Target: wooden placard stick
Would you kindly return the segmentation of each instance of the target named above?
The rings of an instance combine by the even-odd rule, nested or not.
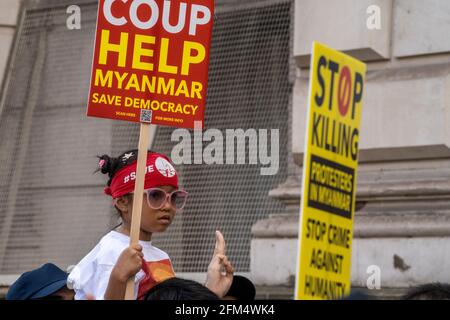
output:
[[[140,132],[137,164],[135,185],[133,201],[132,216],[130,234],[130,246],[138,243],[139,241],[142,207],[145,176],[145,172],[150,136],[150,124],[146,123],[140,123]],[[134,276],[127,281],[125,296],[125,300],[135,300],[134,293],[135,287]]]

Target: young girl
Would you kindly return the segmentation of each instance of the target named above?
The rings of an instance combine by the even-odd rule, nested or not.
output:
[[[149,152],[147,158],[140,232],[139,244],[129,248],[133,195],[136,176],[137,150],[132,150],[122,154],[117,158],[111,158],[106,155],[100,156],[99,169],[103,174],[108,174],[109,180],[105,189],[105,193],[112,197],[114,206],[118,211],[122,220],[121,226],[105,235],[89,254],[82,259],[74,268],[68,278],[68,286],[75,290],[75,299],[85,299],[89,297],[99,300],[104,299],[118,299],[123,298],[127,279],[135,275],[135,298],[143,299],[147,291],[158,283],[175,276],[169,256],[163,251],[153,246],[151,242],[152,234],[156,232],[164,232],[172,222],[177,211],[184,207],[187,196],[186,192],[178,189],[178,175],[167,157],[159,153]]]

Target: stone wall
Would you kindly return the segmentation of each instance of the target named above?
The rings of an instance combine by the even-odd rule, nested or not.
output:
[[[368,67],[363,103],[357,191],[357,201],[354,231],[352,270],[352,286],[366,287],[368,266],[375,265],[381,269],[381,288],[402,288],[433,281],[450,282],[450,206],[450,92],[450,43],[447,38],[450,33],[450,2],[443,0],[355,0],[329,1],[295,0],[294,55],[297,67],[297,75],[293,93],[292,142],[293,159],[299,170],[269,195],[287,204],[288,212],[274,214],[272,218],[254,224],[251,258],[251,274],[257,285],[274,286],[293,286],[296,266],[299,208],[301,193],[300,175],[303,157],[309,77],[309,61],[312,41],[316,40],[365,61]],[[381,29],[371,29],[366,26],[373,10],[372,4],[380,10]]]

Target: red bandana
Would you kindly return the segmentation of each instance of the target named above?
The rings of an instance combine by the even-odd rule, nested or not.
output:
[[[178,180],[177,173],[167,157],[161,154],[152,152],[147,154],[147,161],[145,171],[146,172],[145,176],[144,189],[147,189],[155,187],[168,185],[178,189]],[[136,171],[137,161],[134,162],[116,172],[110,186],[104,189],[105,194],[112,196],[114,199],[123,195],[133,192],[135,187]]]

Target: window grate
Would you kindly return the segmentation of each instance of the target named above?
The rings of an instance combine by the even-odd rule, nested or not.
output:
[[[75,3],[71,0],[25,1],[23,15],[18,30],[13,62],[0,109],[0,237],[0,274],[15,274],[35,268],[46,262],[52,262],[64,268],[79,261],[115,223],[110,201],[102,192],[106,178],[100,174],[93,175],[97,155],[105,153],[114,155],[137,146],[138,124],[85,117],[98,2],[81,0],[82,30],[66,29],[66,7]],[[224,232],[228,245],[228,254],[238,272],[249,271],[251,228],[255,221],[285,210],[280,203],[268,197],[268,192],[287,178],[289,105],[292,88],[289,78],[291,67],[291,31],[292,1],[247,1],[241,8],[237,1],[218,1],[211,54],[205,128],[230,129],[280,129],[280,170],[276,176],[260,176],[260,165],[177,165],[184,186],[190,193],[189,201],[183,213],[177,217],[168,232],[155,237],[155,244],[170,254],[177,272],[205,272],[214,246],[214,229],[219,228]],[[158,127],[152,149],[169,154],[176,143],[169,139],[174,128]]]

